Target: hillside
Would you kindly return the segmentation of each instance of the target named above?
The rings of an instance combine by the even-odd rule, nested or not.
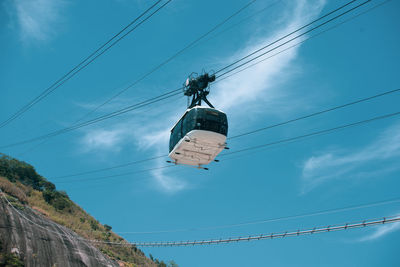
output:
[[[87,242],[80,240],[78,235],[67,228],[57,224],[52,223],[43,216],[39,215],[27,207],[21,209],[20,214],[6,203],[3,199],[0,202],[0,225],[2,226],[0,230],[1,235],[0,244],[2,251],[1,261],[3,265],[10,264],[11,260],[14,266],[21,266],[25,265],[30,266],[120,266],[117,262],[104,255],[95,247]],[[32,221],[46,228],[40,227],[31,223]],[[29,221],[22,217],[22,215],[30,220]]]
[[[66,192],[56,190],[56,186],[39,175],[31,165],[9,157],[0,153],[0,187],[4,194],[0,199],[0,266],[60,266],[168,266],[163,262],[147,258],[142,251],[130,245],[121,237],[111,231],[111,226],[103,225],[70,200]],[[120,245],[110,245],[105,242],[114,242],[123,243]],[[95,240],[100,242],[92,242],[87,240]]]

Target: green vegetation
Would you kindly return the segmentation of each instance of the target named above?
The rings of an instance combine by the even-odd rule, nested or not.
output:
[[[104,229],[105,227],[106,231],[111,231],[112,229],[112,227],[106,224],[104,224]]]
[[[167,264],[163,261],[161,259],[161,261],[153,257],[152,254],[149,254],[149,258],[158,265],[156,266],[159,267],[178,267],[178,265],[172,260]]]
[[[0,266],[9,267],[21,267],[25,266],[23,262],[17,255],[9,253],[0,253]]]
[[[14,183],[18,182],[26,186],[33,188],[34,190],[41,191],[43,196],[43,199],[58,210],[62,210],[67,209],[67,211],[71,212],[70,207],[72,206],[72,202],[69,200],[68,196],[65,192],[61,191],[57,191],[55,185],[48,181],[43,177],[36,173],[35,169],[30,165],[24,162],[22,162],[4,155],[0,159],[0,176],[6,177],[9,181]]]
[[[24,162],[19,161],[0,153],[1,156],[0,161],[0,176],[6,177],[8,179],[12,182],[16,182],[16,181],[20,182],[25,185],[29,186],[36,190],[41,191],[45,189],[52,191],[56,190],[55,189],[55,185],[49,182],[44,178],[36,173],[35,169],[30,165]]]
[[[140,250],[126,242],[123,238],[117,235],[111,231],[112,227],[108,225],[103,225],[70,200],[66,192],[56,190],[55,185],[48,181],[43,177],[36,173],[35,169],[30,165],[12,158],[0,153],[0,187],[7,195],[8,200],[18,209],[24,209],[26,205],[35,211],[47,217],[57,223],[65,226],[72,230],[84,238],[110,242],[119,242],[122,244],[117,246],[103,243],[94,243],[105,255],[119,262],[121,266],[141,266],[145,265],[168,266],[163,262],[157,260],[156,264],[145,257],[144,253]],[[11,261],[18,262],[12,256],[3,254],[1,260],[11,262]],[[24,266],[22,265],[3,265],[0,260],[0,266]]]
[[[9,267],[23,267],[24,265],[23,261],[16,255],[11,253],[2,253],[3,249],[3,245],[1,239],[0,240],[0,266]]]

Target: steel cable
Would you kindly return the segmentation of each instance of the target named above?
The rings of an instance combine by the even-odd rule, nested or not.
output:
[[[169,0],[155,11],[147,17],[141,21],[125,34],[109,46],[99,53],[98,52],[111,42],[128,28],[152,9],[163,0],[159,0],[150,7],[110,39],[78,64],[60,78],[49,87],[28,103],[7,119],[0,124],[0,128],[5,126],[20,116],[43,99],[70,79],[107,51],[121,40],[146,21],[156,13],[167,4],[172,0]],[[96,56],[92,58],[95,54]],[[88,59],[93,58],[90,60]]]

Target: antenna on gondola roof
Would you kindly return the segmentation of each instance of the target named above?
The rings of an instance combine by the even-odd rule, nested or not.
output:
[[[203,75],[198,76],[197,73],[192,73],[187,79],[184,85],[184,95],[188,96],[188,97],[192,96],[192,100],[190,105],[188,105],[188,108],[192,108],[198,105],[200,106],[202,100],[208,105],[212,108],[214,108],[214,106],[209,102],[207,98],[206,98],[210,91],[209,90],[209,83],[215,81],[215,74],[210,75],[207,73],[201,74]]]

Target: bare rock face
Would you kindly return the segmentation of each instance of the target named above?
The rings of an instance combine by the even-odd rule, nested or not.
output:
[[[28,207],[18,210],[9,206],[4,199],[0,199],[0,252],[14,255],[18,257],[28,266],[52,267],[53,266],[61,267],[90,266],[119,266],[119,264],[104,255],[88,241],[83,239],[78,235],[64,226],[59,225],[36,213]]]

